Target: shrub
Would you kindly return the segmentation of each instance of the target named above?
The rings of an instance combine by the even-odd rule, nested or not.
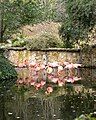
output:
[[[57,37],[50,34],[48,35],[49,34],[44,34],[36,38],[34,38],[28,42],[29,43],[25,46],[29,49],[40,49],[53,48],[59,48],[63,47],[63,42]]]
[[[82,115],[84,114],[81,115],[77,118],[74,120],[96,120],[96,118],[92,116],[94,114],[90,115],[92,114],[86,115]]]
[[[17,74],[14,68],[10,63],[3,55],[3,54],[0,53],[0,82],[3,80],[13,79],[17,79]]]
[[[62,24],[60,29],[59,31],[60,37],[61,35],[65,43],[66,47],[69,47],[76,42],[78,43],[78,40],[86,41],[84,40],[88,39],[88,33],[93,29],[96,24],[96,4],[95,0],[66,0],[65,3],[66,13],[66,17]]]
[[[16,39],[12,40],[12,46],[15,47],[24,47],[26,44],[26,40],[22,37],[17,37]]]

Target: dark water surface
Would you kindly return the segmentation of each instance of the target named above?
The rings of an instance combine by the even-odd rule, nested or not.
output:
[[[15,84],[12,80],[0,86],[0,120],[74,120],[74,119],[82,114],[87,114],[91,113],[96,112],[96,69],[91,69],[85,68],[87,69],[81,69],[79,74],[82,78],[82,80],[77,83],[71,84],[67,84],[63,87],[54,87],[54,92],[49,95],[44,95],[42,91],[37,92],[30,88],[31,89],[23,88],[17,88]],[[29,73],[23,73],[22,70],[23,69],[18,69],[19,73],[20,74],[25,74],[27,75]]]

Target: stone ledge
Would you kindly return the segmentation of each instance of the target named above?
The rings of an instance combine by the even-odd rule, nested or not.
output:
[[[25,50],[32,51],[46,51],[44,52],[51,51],[56,51],[65,52],[63,51],[68,52],[80,52],[80,49],[72,48],[54,48],[40,49],[28,49],[25,47],[9,47],[7,48],[0,48],[0,50],[5,50],[3,51],[8,50],[21,51]]]

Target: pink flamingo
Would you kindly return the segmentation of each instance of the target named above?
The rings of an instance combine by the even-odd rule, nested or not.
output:
[[[53,88],[49,86],[48,88],[47,86],[47,89],[45,93],[48,94],[52,93],[53,92]]]
[[[75,79],[74,81],[73,77],[68,77],[70,78],[65,79],[65,81],[70,83],[74,83]]]
[[[48,65],[47,69],[47,73],[50,73],[48,74],[52,73],[53,70],[51,66],[50,68]]]
[[[24,79],[20,78],[17,80],[17,84],[23,84],[23,80]]]
[[[63,70],[63,66],[58,66],[58,72],[62,71]]]
[[[55,76],[52,74],[48,74],[48,79],[52,80],[51,79]]]
[[[64,85],[64,82],[62,80],[58,80],[58,86],[60,86],[60,87]]]
[[[30,62],[29,65],[29,67],[35,67],[36,66],[36,62]]]
[[[65,66],[71,64],[68,62],[64,62],[64,64]]]
[[[56,77],[54,77],[50,80],[54,83],[57,83],[59,79]]]
[[[41,64],[40,67],[41,70],[46,69],[46,66],[43,64]]]
[[[81,66],[81,64],[73,64],[74,68],[82,67]]]
[[[27,60],[26,58],[23,62],[25,66],[28,66],[29,64],[28,58]]]
[[[73,77],[74,81],[82,80],[81,79],[81,77]]]
[[[35,85],[34,85],[36,89],[37,90],[41,88],[41,83],[35,83]]]
[[[48,66],[52,67],[55,68],[53,67],[58,67],[59,66],[58,62],[54,62],[52,63],[48,63]]]
[[[30,85],[33,86],[35,85],[35,81],[33,80],[31,80]]]
[[[40,82],[41,86],[43,86],[47,83],[43,80]]]
[[[81,66],[81,64],[74,64],[72,63],[67,65],[64,67],[69,69],[73,68],[77,68]]]
[[[25,67],[24,63],[22,62],[18,64],[18,67],[23,68],[21,67]]]

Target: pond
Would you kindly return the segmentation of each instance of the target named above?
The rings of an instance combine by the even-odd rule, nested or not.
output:
[[[79,70],[79,75],[81,76],[81,80],[77,82],[73,83],[66,83],[64,86],[60,87],[59,87],[54,84],[53,83],[54,91],[50,94],[46,95],[44,91],[42,89],[37,91],[37,90],[32,87],[17,86],[15,82],[13,81],[12,80],[7,83],[3,83],[3,84],[0,88],[0,120],[73,120],[83,114],[88,114],[96,112],[96,69],[82,68],[80,69]],[[27,68],[18,68],[17,71],[18,72],[20,77],[28,76],[30,71],[29,72]]]

